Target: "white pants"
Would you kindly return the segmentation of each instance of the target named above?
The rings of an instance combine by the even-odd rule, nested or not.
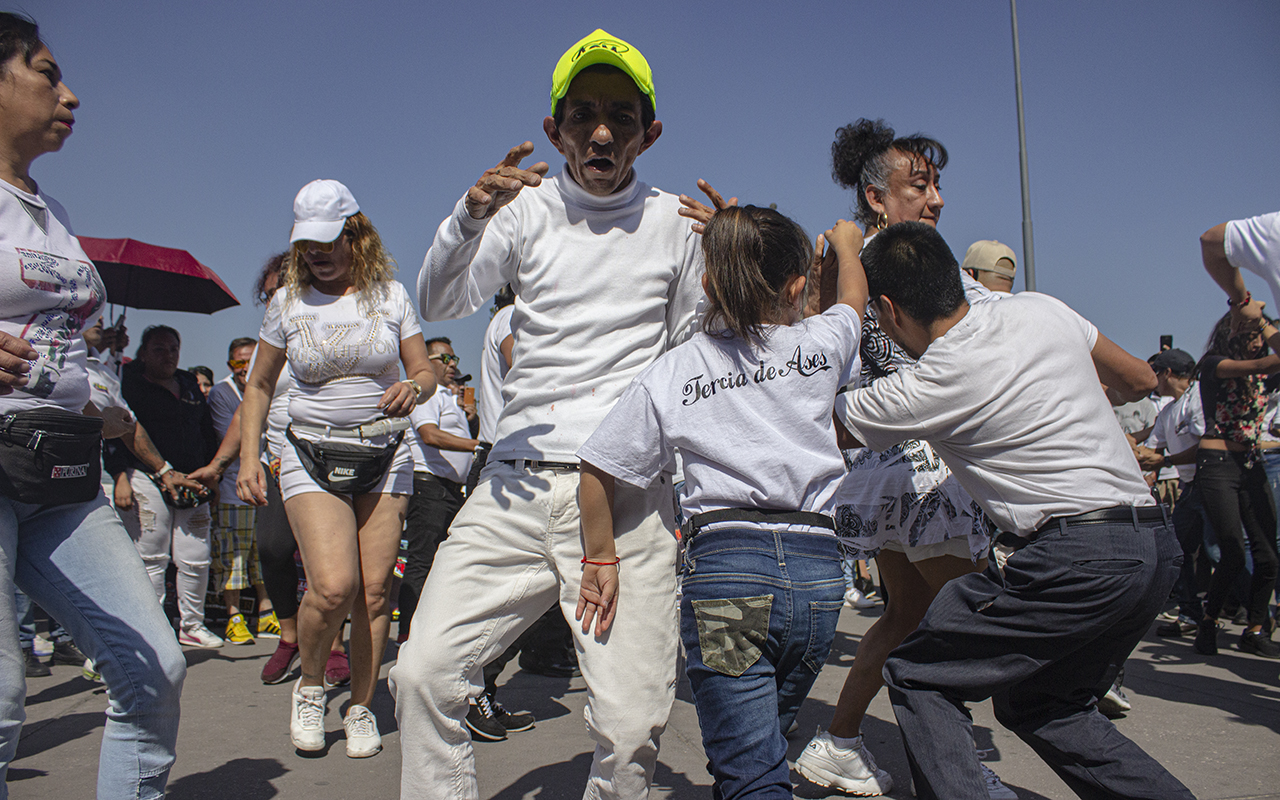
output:
[[[148,576],[163,607],[165,597],[165,575],[171,556],[177,568],[176,589],[181,628],[188,629],[203,623],[210,568],[210,531],[211,515],[208,501],[189,509],[175,509],[166,504],[160,490],[145,472],[129,469],[129,479],[134,495],[134,508],[120,515],[144,563]]]
[[[439,549],[412,622],[412,633],[390,673],[389,685],[395,698],[402,745],[402,798],[418,798],[427,790],[432,796],[474,800],[479,797],[471,739],[463,723],[471,697],[481,692],[483,666],[515,641],[519,634],[557,600],[574,633],[580,665],[588,690],[585,720],[596,747],[584,798],[642,799],[648,795],[660,742],[674,698],[678,667],[678,611],[675,588],[677,547],[673,532],[672,486],[665,475],[645,492],[618,482],[615,494],[615,545],[621,561],[618,609],[610,630],[601,638],[584,634],[574,621],[583,557],[577,496],[578,473],[547,470],[520,472],[503,463],[490,461]]]

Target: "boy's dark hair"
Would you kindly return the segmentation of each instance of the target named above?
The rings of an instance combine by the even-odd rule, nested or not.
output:
[[[32,58],[42,45],[39,35],[37,23],[24,15],[8,12],[0,12],[0,75],[4,74],[6,64],[16,55],[20,55],[29,66]]]
[[[885,296],[917,322],[926,325],[951,314],[966,300],[957,261],[943,237],[930,225],[920,222],[903,222],[891,226],[871,239],[862,252],[861,258],[867,277],[870,298]]]
[[[441,337],[434,337],[426,340],[425,345],[428,351],[429,353],[433,344],[441,344],[452,347],[451,340],[447,337],[439,336]]]

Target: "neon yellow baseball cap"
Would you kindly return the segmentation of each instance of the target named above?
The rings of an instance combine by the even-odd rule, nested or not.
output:
[[[643,55],[633,46],[601,29],[597,29],[567,50],[557,63],[552,76],[551,102],[553,114],[557,102],[564,98],[573,79],[582,69],[595,64],[607,64],[619,68],[633,80],[642,94],[647,97],[656,110],[656,99],[651,69]]]

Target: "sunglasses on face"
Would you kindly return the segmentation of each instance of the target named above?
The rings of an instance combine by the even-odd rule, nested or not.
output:
[[[232,359],[227,361],[227,365],[234,370],[243,369],[249,365],[249,360],[245,359]]]
[[[438,360],[445,366],[455,366],[460,363],[460,357],[452,354],[437,354],[435,355],[429,356],[429,360]]]
[[[320,242],[309,240],[300,240],[295,243],[300,251],[305,252],[309,250],[315,250],[324,253],[331,253],[336,245],[336,240],[328,242]]]

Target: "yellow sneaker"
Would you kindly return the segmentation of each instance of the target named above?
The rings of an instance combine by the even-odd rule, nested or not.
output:
[[[260,638],[279,639],[281,634],[281,629],[275,612],[273,610],[259,615],[257,626],[257,636]]]
[[[253,644],[255,640],[249,631],[243,614],[236,614],[229,619],[226,628],[225,640],[229,643],[238,645],[249,644]]]

